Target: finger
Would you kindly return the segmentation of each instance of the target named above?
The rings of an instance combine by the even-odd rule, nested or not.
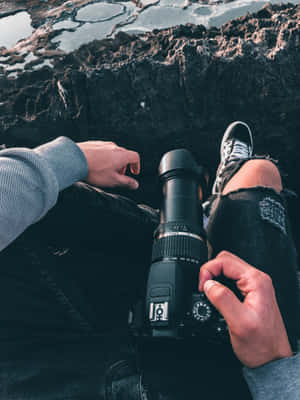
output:
[[[126,173],[127,165],[124,166],[120,169],[119,173],[123,175]]]
[[[126,152],[126,163],[129,163],[130,165],[130,169],[133,174],[138,175],[140,172],[140,157],[138,153],[134,151],[128,150]]]
[[[209,261],[202,266],[200,270],[199,279],[199,290],[202,291],[204,283],[208,280],[213,279],[221,274],[223,274],[230,279],[237,280],[241,279],[243,275],[251,270],[256,270],[254,268],[238,257],[228,252],[222,252],[214,259]]]
[[[232,291],[220,283],[213,280],[207,280],[204,286],[204,290],[207,297],[210,301],[218,310],[223,316],[227,323],[229,327],[234,327],[235,322],[241,323],[242,319],[244,315],[244,309],[243,305],[234,294]]]
[[[128,188],[129,189],[136,190],[139,186],[139,185],[138,181],[126,175],[118,174],[117,179],[117,185],[120,187]]]

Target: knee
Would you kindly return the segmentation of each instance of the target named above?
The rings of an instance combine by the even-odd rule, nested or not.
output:
[[[280,174],[278,169],[274,163],[268,160],[264,159],[254,159],[246,162],[241,168],[231,179],[226,185],[223,191],[223,194],[226,194],[230,192],[241,188],[245,188],[257,186],[261,186],[270,187],[274,189],[279,193],[282,189],[282,183]]]
[[[279,171],[277,167],[272,161],[265,159],[253,159],[255,160],[250,160],[246,162],[242,168],[244,168],[245,172],[252,175],[258,179],[261,180],[270,180],[274,182],[277,182],[281,184],[281,177]]]

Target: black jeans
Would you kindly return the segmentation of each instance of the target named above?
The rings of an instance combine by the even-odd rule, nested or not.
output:
[[[44,220],[32,227],[15,242],[0,254],[1,264],[0,294],[1,298],[0,319],[0,399],[36,400],[51,399],[97,399],[102,400],[143,399],[140,378],[141,372],[153,399],[177,400],[185,398],[195,399],[208,396],[212,398],[251,398],[241,373],[241,368],[230,348],[210,345],[196,341],[158,346],[149,342],[137,348],[127,330],[128,309],[145,293],[147,272],[151,259],[152,235],[158,221],[157,211],[142,207],[123,197],[108,194],[84,184],[77,184],[62,193],[57,205]],[[298,306],[297,257],[286,212],[284,196],[266,188],[252,188],[213,198],[207,232],[212,249],[212,257],[222,250],[230,251],[271,275],[290,340],[294,347],[298,336]],[[235,168],[228,171],[228,177],[232,176],[242,164],[236,164]]]
[[[275,290],[278,304],[282,314],[293,350],[297,352],[297,341],[300,331],[300,319],[298,319],[299,299],[298,258],[292,235],[288,212],[288,199],[293,193],[285,189],[279,194],[274,189],[260,186],[246,189],[239,189],[226,195],[212,196],[210,203],[210,215],[207,230],[208,239],[212,248],[211,258],[215,257],[220,251],[225,250],[229,251],[243,259],[251,265],[265,272],[271,276]],[[244,160],[230,164],[225,171],[225,182],[227,183],[231,178],[248,160]],[[260,159],[265,158],[277,164],[277,162],[267,157],[255,156],[250,159]]]

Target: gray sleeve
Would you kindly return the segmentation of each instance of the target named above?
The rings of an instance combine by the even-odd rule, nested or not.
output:
[[[300,353],[295,356],[271,362],[260,367],[252,369],[245,367],[243,369],[243,373],[249,387],[253,400],[293,400],[300,399]]]
[[[0,250],[6,247],[30,225],[36,222],[44,216],[50,208],[54,206],[57,200],[59,191],[74,183],[87,177],[88,171],[87,162],[84,155],[78,146],[71,140],[65,137],[61,137],[53,141],[38,147],[36,149],[14,148],[0,151]]]

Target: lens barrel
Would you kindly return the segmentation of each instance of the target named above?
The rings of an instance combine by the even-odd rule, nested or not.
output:
[[[197,165],[191,154],[185,149],[178,149],[165,154],[162,159],[159,168],[159,175],[163,185],[163,202],[160,215],[160,224],[156,230],[154,236],[154,241],[152,255],[152,262],[168,258],[172,258],[187,259],[192,262],[201,263],[206,256],[203,252],[203,246],[199,241],[205,241],[206,235],[202,225],[203,214],[201,204],[201,199],[199,199],[199,187],[201,183],[203,187],[203,169]]]

